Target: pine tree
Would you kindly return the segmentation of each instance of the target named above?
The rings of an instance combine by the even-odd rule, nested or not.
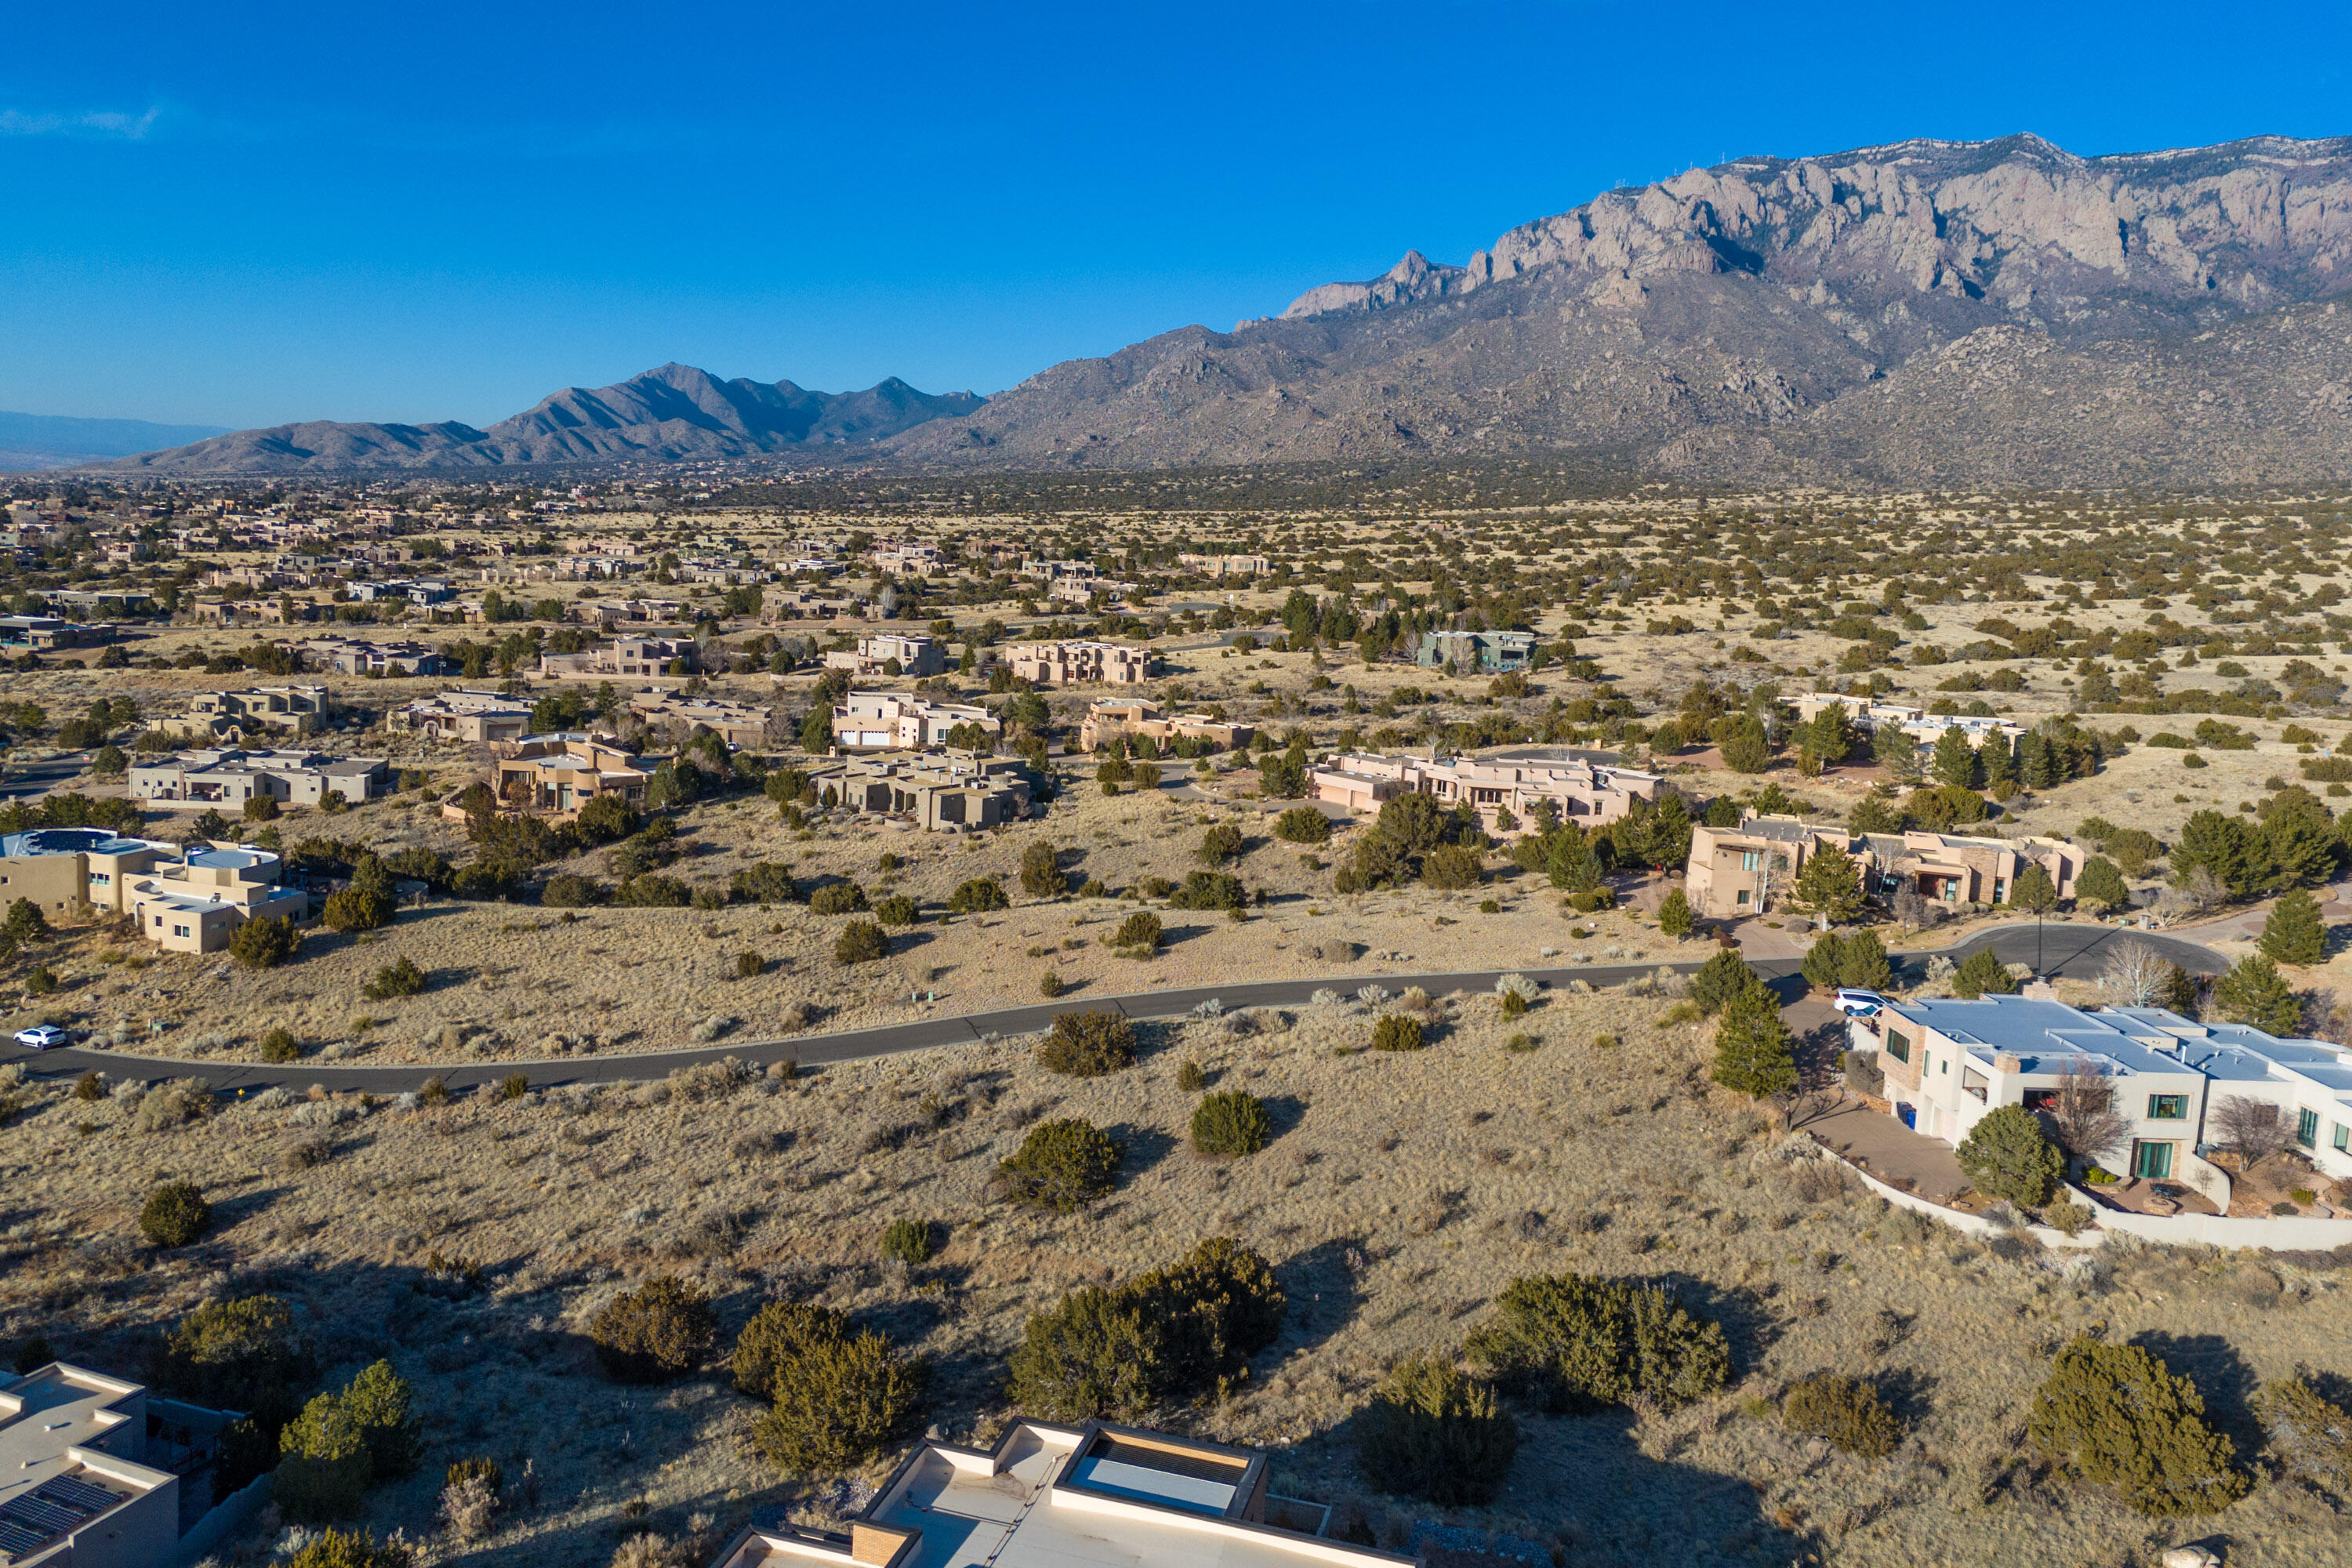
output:
[[[1664,934],[1679,940],[1688,937],[1694,930],[1696,922],[1686,894],[1683,889],[1675,888],[1670,891],[1663,901],[1659,912],[1659,926]]]
[[[1987,994],[2008,994],[2019,991],[2019,983],[1989,947],[1970,954],[1959,966],[1953,976],[1954,994],[1965,999],[1976,999]]]
[[[1975,782],[1978,762],[1976,752],[1964,731],[1956,725],[1946,728],[1935,744],[1929,771],[1941,783],[1963,788],[1971,787]]]
[[[2114,862],[2102,856],[2094,856],[2085,864],[2077,879],[2077,901],[2095,903],[2110,910],[2125,907],[2130,903],[2130,893],[2122,873]]]
[[[1599,885],[1602,870],[1586,832],[1575,823],[1566,823],[1553,837],[1548,866],[1549,879],[1554,887],[1570,892],[1584,891]]]
[[[1894,985],[1894,976],[1886,952],[1874,931],[1862,931],[1847,939],[1842,954],[1836,983],[1841,986],[1871,990],[1883,990]]]
[[[2030,912],[2045,913],[2058,903],[2057,889],[2046,868],[2038,862],[2029,863],[2012,882],[2009,900],[2011,906]]]
[[[2291,1036],[2299,1028],[2302,1014],[2301,1001],[2270,958],[2258,953],[2241,960],[2216,983],[2212,994],[2213,1008],[2223,1019],[2244,1024],[2277,1036]]]
[[[2325,959],[2326,930],[2316,900],[2309,892],[2296,888],[2279,897],[2256,943],[2262,952],[2275,963],[2300,965],[2316,964]]]
[[[1839,984],[1846,950],[1846,942],[1832,931],[1820,933],[1806,952],[1801,965],[1801,974],[1816,990],[1834,989]]]
[[[1752,982],[1726,1005],[1716,1034],[1716,1061],[1710,1076],[1716,1082],[1756,1100],[1797,1088],[1800,1079],[1794,1059],[1792,1037],[1783,1022],[1776,997],[1759,982]]]
[[[1855,858],[1840,848],[1829,847],[1817,849],[1807,860],[1796,881],[1796,897],[1802,905],[1837,923],[1850,923],[1861,914],[1866,901],[1861,887],[1859,865]]]

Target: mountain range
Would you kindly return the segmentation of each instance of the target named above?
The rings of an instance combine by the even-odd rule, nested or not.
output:
[[[1914,141],[1812,158],[1748,157],[1625,190],[1512,229],[1457,267],[1411,251],[1381,278],[1311,288],[1278,314],[1223,331],[1190,325],[1100,357],[1057,363],[993,398],[928,398],[895,383],[849,396],[887,405],[840,420],[789,384],[722,383],[677,365],[593,394],[566,393],[485,433],[457,426],[302,426],[235,435],[114,466],[180,473],[722,456],[866,443],[865,458],[916,468],[1122,468],[1577,453],[1704,482],[2060,486],[2259,484],[2352,478],[2352,141],[2259,137],[2212,147],[2087,158],[2021,134],[1987,142]]]
[[[217,426],[155,424],[141,420],[43,416],[0,411],[0,471],[46,468],[75,465],[89,458],[131,455],[157,447],[192,442],[227,432]]]
[[[483,431],[454,421],[420,426],[318,421],[240,431],[97,467],[183,477],[361,471],[729,458],[872,443],[929,420],[971,413],[983,401],[973,394],[927,395],[893,377],[864,391],[835,394],[808,391],[788,381],[720,380],[703,370],[673,363],[599,389],[569,388]]]

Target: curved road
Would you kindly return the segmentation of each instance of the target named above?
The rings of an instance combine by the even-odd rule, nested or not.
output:
[[[21,1061],[38,1077],[64,1077],[96,1068],[113,1077],[199,1078],[222,1093],[254,1092],[277,1085],[299,1093],[311,1085],[389,1095],[418,1089],[431,1076],[456,1089],[492,1082],[521,1071],[535,1087],[657,1078],[679,1068],[731,1057],[759,1066],[785,1060],[816,1066],[1044,1031],[1058,1014],[1111,1008],[1135,1019],[1181,1017],[1213,998],[1229,1008],[1305,1004],[1318,989],[1330,988],[1350,996],[1363,984],[1379,984],[1394,994],[1417,984],[1437,996],[1454,990],[1488,989],[1506,970],[1444,973],[1354,975],[1257,982],[1060,1002],[776,1040],[748,1040],[690,1049],[595,1057],[378,1067],[206,1062],[74,1047],[33,1053],[11,1043],[0,1049],[0,1061]],[[2126,929],[2054,923],[2040,933],[2031,925],[1997,928],[1940,952],[1957,961],[1989,946],[2006,963],[2036,963],[2045,976],[2095,978],[2114,944],[2128,939],[2145,942],[2193,973],[2216,973],[2229,967],[2221,954],[2193,942]],[[1516,970],[1555,987],[1575,979],[1601,987],[1654,972],[1659,964],[1609,964]],[[1753,967],[1788,1000],[1801,989],[1797,960],[1758,961]],[[1920,980],[1934,952],[1899,954],[1894,967],[1904,981]],[[1698,965],[1687,962],[1670,966],[1686,973]]]

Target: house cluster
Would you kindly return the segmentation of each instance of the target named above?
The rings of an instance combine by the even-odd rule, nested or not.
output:
[[[810,782],[821,794],[849,813],[904,816],[926,830],[976,830],[1021,819],[1029,816],[1034,794],[1026,765],[1018,760],[936,751],[889,752],[838,760],[810,770]]]
[[[748,1527],[722,1547],[711,1568],[1397,1568],[1418,1560],[1334,1538],[1328,1506],[1272,1492],[1267,1454],[1202,1439],[1091,1421],[1072,1426],[1024,1419],[1011,1423],[992,1449],[966,1447],[934,1437],[921,1441],[839,1533],[788,1525]]]
[[[835,749],[844,752],[914,750],[947,746],[950,731],[975,725],[992,740],[1003,732],[1002,721],[983,707],[934,702],[893,692],[851,692],[842,704],[834,706],[832,721]]]
[[[1104,699],[1092,703],[1079,731],[1079,749],[1091,753],[1117,736],[1151,742],[1156,747],[1181,740],[1204,742],[1223,752],[1248,747],[1255,737],[1254,725],[1229,722],[1203,714],[1169,714],[1154,700],[1137,699]]]
[[[2230,1179],[2209,1163],[2215,1111],[2233,1097],[2271,1107],[2301,1154],[2332,1179],[2352,1179],[2352,1047],[2313,1039],[2283,1039],[2245,1025],[2200,1023],[2153,1006],[2079,1008],[2048,998],[1991,994],[1974,1000],[1942,998],[1893,1003],[1848,1023],[1853,1048],[1876,1053],[1892,1113],[1907,1126],[1956,1145],[1994,1108],[2049,1109],[2070,1076],[2088,1074],[2106,1080],[2110,1105],[2127,1123],[2115,1147],[2095,1153],[2101,1164],[2121,1175],[2180,1182],[2226,1207]]]
[[[2087,856],[2079,846],[2043,837],[1981,837],[1918,830],[1892,835],[1853,836],[1839,827],[1810,824],[1796,817],[1749,814],[1734,827],[1695,826],[1684,888],[1693,911],[1702,918],[1727,920],[1764,911],[1790,892],[1808,858],[1829,847],[1858,859],[1864,891],[1885,898],[1908,889],[1932,903],[1954,906],[2004,903],[2026,866],[2038,864],[2048,873],[2061,899],[2071,898]]]
[[[1561,819],[1591,826],[1604,826],[1632,814],[1637,802],[1656,802],[1674,788],[1660,776],[1571,758],[1539,761],[1480,760],[1458,755],[1430,759],[1346,752],[1309,770],[1310,798],[1360,813],[1373,813],[1389,799],[1413,793],[1428,795],[1447,806],[1466,802],[1490,832],[1505,836],[1534,826],[1546,801]],[[1515,826],[1507,827],[1501,819],[1507,811]]]
[[[764,742],[773,710],[768,707],[729,701],[703,696],[685,697],[658,688],[634,692],[626,700],[628,710],[651,728],[675,730],[686,735],[705,729],[716,733],[730,747],[757,746]]]
[[[609,736],[571,731],[528,735],[499,746],[494,770],[493,788],[499,801],[509,809],[559,820],[570,820],[600,796],[616,795],[634,808],[642,806],[650,774],[638,765],[638,758]],[[463,809],[445,805],[443,816],[464,820]]]
[[[868,559],[878,574],[893,576],[925,576],[940,574],[947,569],[941,551],[935,545],[913,542],[890,541],[877,542],[868,553]]]
[[[306,669],[355,676],[400,677],[435,677],[457,674],[456,665],[434,647],[412,640],[379,641],[341,638],[313,638],[279,645],[301,658]]]
[[[1014,678],[1041,687],[1095,683],[1140,685],[1160,672],[1159,654],[1148,647],[1094,640],[1066,640],[1009,644],[1001,659]]]
[[[335,712],[332,692],[323,684],[310,683],[194,693],[177,724],[181,729],[205,731],[223,739],[244,739],[257,736],[308,734],[326,726]]]
[[[184,1529],[198,1526],[209,1515],[208,1492],[184,1495],[184,1479],[190,1489],[209,1488],[208,1467],[225,1428],[242,1413],[210,1409],[155,1396],[141,1384],[66,1363],[53,1361],[0,1380],[0,1561],[23,1568],[139,1568],[177,1561]]]
[[[1815,691],[1799,696],[1794,702],[1801,720],[1810,721],[1832,704],[1843,707],[1855,728],[1874,734],[1885,728],[1897,730],[1924,745],[1933,745],[1948,729],[1958,729],[1972,746],[1980,749],[1988,739],[1998,737],[2011,745],[2027,732],[2023,726],[2000,718],[1962,715],[1932,715],[1922,707]]]
[[[948,667],[944,643],[926,634],[876,633],[859,636],[855,648],[831,651],[824,656],[825,668],[844,670],[861,678],[889,677],[926,678],[944,673]]]
[[[186,751],[160,757],[141,757],[128,768],[129,797],[144,805],[187,809],[209,807],[240,811],[249,800],[269,796],[282,805],[318,806],[331,793],[351,805],[384,794],[391,774],[383,758],[335,757],[302,750],[219,748]]]
[[[1532,632],[1447,630],[1422,633],[1414,647],[1414,662],[1422,668],[1451,668],[1463,674],[1523,671],[1531,668],[1538,638]]]
[[[102,829],[51,827],[0,837],[0,901],[28,900],[46,913],[74,915],[85,908],[99,913],[133,917],[142,938],[169,951],[201,953],[224,950],[236,926],[252,918],[308,917],[308,893],[282,886],[279,857],[256,847],[226,843],[194,844],[184,848],[168,842],[122,837]]]
[[[533,723],[533,709],[520,700],[493,691],[450,689],[391,710],[386,721],[392,731],[418,734],[429,740],[479,743],[518,741],[530,732]]]
[[[699,668],[699,651],[691,638],[667,638],[635,636],[619,636],[604,646],[572,654],[541,654],[539,677],[552,680],[604,680],[617,678],[636,679],[682,678],[694,674]]]
[[[1177,559],[1180,566],[1219,582],[1233,578],[1249,578],[1265,574],[1271,570],[1268,559],[1261,554],[1218,554],[1180,553]]]
[[[84,624],[48,615],[28,614],[0,616],[0,647],[38,652],[99,647],[114,642],[120,636],[119,628],[110,623]]]

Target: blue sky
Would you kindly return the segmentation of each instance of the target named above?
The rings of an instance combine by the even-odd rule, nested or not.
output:
[[[1807,154],[1918,135],[1976,139],[2030,129],[2083,153],[2352,131],[2352,8],[2140,5],[1994,12],[1894,6],[1613,6],[1452,0],[1250,5],[509,5],[16,6],[0,56],[0,409],[243,426],[307,417],[493,421],[565,384],[601,384],[667,360],[837,391],[896,374],[928,390],[998,390],[1045,366],[1197,321],[1225,329],[1322,281],[1383,271],[1409,246],[1455,262],[1509,226],[1572,206],[1600,190],[1748,153]]]

